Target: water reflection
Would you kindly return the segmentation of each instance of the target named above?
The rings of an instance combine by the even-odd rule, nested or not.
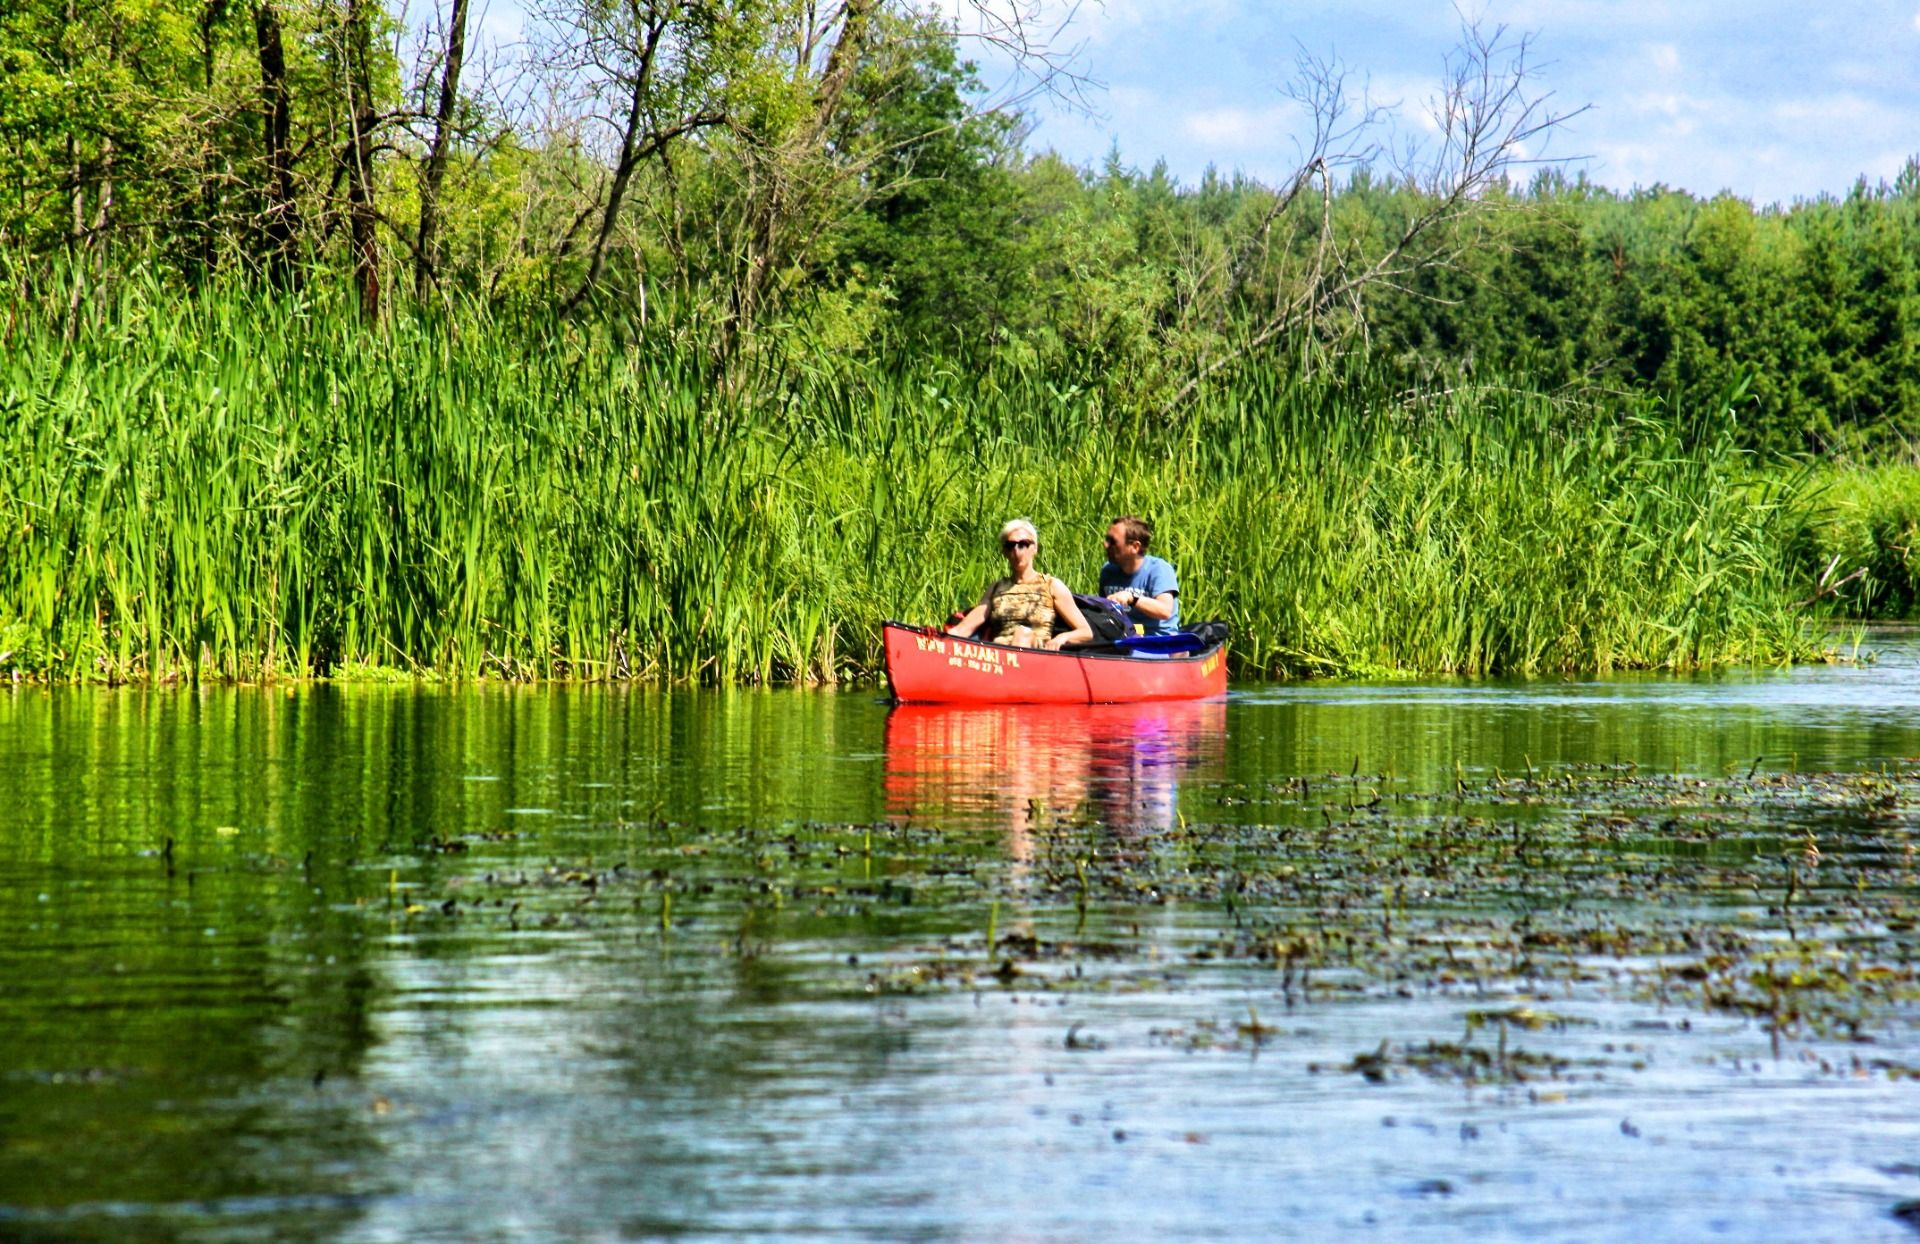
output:
[[[1377,1236],[1642,1238],[1649,1233],[1895,1238],[1920,1127],[1890,1077],[1816,1077],[1800,1058],[1773,1061],[1759,1020],[1640,1006],[1606,961],[1538,1009],[1584,1017],[1568,1029],[1512,1035],[1573,1058],[1579,1079],[1532,1098],[1420,1075],[1384,1085],[1328,1073],[1391,1036],[1458,1042],[1466,1009],[1506,1004],[1449,993],[1324,991],[1290,1014],[1271,966],[1184,959],[1201,938],[1241,934],[1240,916],[1199,889],[1243,848],[1283,900],[1322,839],[1288,827],[1324,823],[1314,801],[1260,798],[1294,777],[1390,773],[1389,798],[1527,770],[1632,761],[1651,774],[1881,768],[1920,753],[1920,646],[1907,639],[1875,665],[1665,677],[1244,685],[1227,703],[886,709],[875,690],[769,693],[549,687],[212,689],[189,691],[0,691],[0,1239],[557,1239],[739,1234],[918,1239],[1246,1234],[1269,1221],[1330,1238],[1378,1212]],[[1647,932],[1678,910],[1764,924],[1790,861],[1733,809],[1676,830],[1591,825],[1594,850],[1646,861],[1626,898],[1596,889],[1558,929]],[[1148,842],[1127,864],[1181,884],[1165,906],[1097,893],[1090,918],[1005,859],[1045,857],[1072,817]],[[1918,828],[1909,804],[1864,815],[1815,801],[1823,903],[1850,912],[1862,871],[1899,856]],[[957,987],[994,912],[1053,941],[1129,947],[1116,959],[1040,963],[1005,989]],[[1525,900],[1528,864],[1489,845],[1447,882],[1481,904]],[[1863,1057],[1920,1066],[1905,1000]],[[1412,801],[1388,804],[1380,859],[1426,832]],[[1673,889],[1674,865],[1712,853],[1728,887]],[[1409,927],[1458,914],[1394,880]],[[1228,1051],[1253,1009],[1281,1032],[1262,1052]],[[1375,868],[1360,827],[1342,866]],[[1502,829],[1460,826],[1464,847]],[[1589,1178],[1598,1151],[1615,1182]]]
[[[1176,825],[1181,780],[1195,776],[1219,777],[1225,750],[1228,705],[1223,701],[1134,704],[958,706],[905,704],[894,708],[886,723],[886,804],[890,817],[929,820],[981,820],[1006,825],[1013,857],[1028,858],[1031,833],[1046,816],[1084,810],[1115,831],[1144,834]]]

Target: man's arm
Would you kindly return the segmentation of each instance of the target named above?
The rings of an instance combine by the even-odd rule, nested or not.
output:
[[[1142,615],[1164,621],[1173,615],[1176,597],[1175,590],[1168,590],[1156,595],[1149,595],[1130,589],[1123,588],[1109,594],[1108,598],[1123,607],[1136,610]]]
[[[1177,578],[1169,565],[1158,559],[1150,559],[1146,566],[1145,590],[1121,589],[1109,595],[1109,599],[1135,611],[1142,617],[1164,622],[1174,615],[1179,587]]]

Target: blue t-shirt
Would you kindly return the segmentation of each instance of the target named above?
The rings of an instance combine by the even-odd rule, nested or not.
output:
[[[1146,635],[1175,633],[1179,630],[1178,587],[1177,578],[1171,564],[1157,556],[1146,555],[1137,571],[1130,576],[1110,562],[1103,564],[1099,577],[1100,595],[1105,596],[1122,589],[1136,590],[1144,596],[1156,597],[1169,591],[1175,594],[1173,613],[1163,621],[1132,608],[1127,609],[1131,621]]]

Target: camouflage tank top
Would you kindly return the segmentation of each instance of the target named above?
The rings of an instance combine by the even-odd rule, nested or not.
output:
[[[1036,580],[1018,583],[1006,578],[996,581],[990,590],[989,620],[1002,635],[1013,627],[1022,626],[1035,630],[1043,636],[1050,632],[1055,616],[1053,589],[1054,580],[1048,575]]]

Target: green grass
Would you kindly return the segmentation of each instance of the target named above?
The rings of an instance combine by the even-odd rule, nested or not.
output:
[[[1268,373],[1215,393],[1173,421],[1113,411],[1092,387],[920,361],[714,377],[694,358],[644,349],[598,328],[515,326],[469,310],[439,321],[403,315],[375,333],[325,290],[275,299],[227,289],[173,302],[131,285],[73,340],[28,324],[0,358],[0,633],[13,665],[56,679],[271,678],[400,669],[452,677],[633,677],[743,682],[873,676],[882,618],[938,620],[1000,570],[991,541],[1007,516],[1039,521],[1042,567],[1090,588],[1107,519],[1124,510],[1150,515],[1183,580],[1183,616],[1230,620],[1239,675],[1394,670],[1478,672],[1663,667],[1805,659],[1818,653],[1802,610],[1805,540],[1796,476],[1759,470],[1715,429],[1717,412],[1600,413],[1498,388],[1398,395],[1364,365],[1308,382]]]

